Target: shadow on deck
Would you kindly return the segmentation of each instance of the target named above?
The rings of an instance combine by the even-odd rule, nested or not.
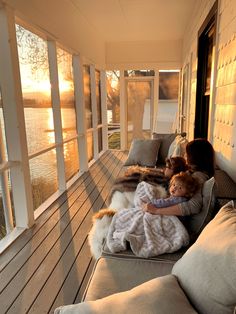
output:
[[[24,232],[0,257],[0,313],[53,313],[54,309],[60,305],[80,302],[94,264],[89,248],[87,238],[92,222],[93,213],[106,206],[106,200],[114,179],[120,174],[126,154],[119,151],[107,151],[91,167],[88,172],[84,173],[71,187],[38,218],[34,227]]]

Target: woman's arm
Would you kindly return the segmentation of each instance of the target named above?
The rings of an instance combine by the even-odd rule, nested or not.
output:
[[[156,206],[150,203],[142,205],[143,211],[158,215],[169,215],[184,216],[188,216],[190,215],[199,213],[201,211],[203,204],[203,200],[201,190],[201,188],[190,200],[166,207],[160,208],[154,207]]]
[[[143,205],[143,211],[148,212],[155,215],[169,215],[182,216],[182,212],[180,208],[179,207],[180,204],[176,205],[173,205],[168,207],[162,208],[158,208],[151,204],[152,203],[148,203]]]

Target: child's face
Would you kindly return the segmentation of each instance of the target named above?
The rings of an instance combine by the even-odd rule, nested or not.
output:
[[[166,167],[164,171],[164,175],[169,178],[171,178],[173,175],[173,170],[171,168],[167,167]]]
[[[172,181],[174,182],[172,183],[169,189],[170,193],[171,196],[182,197],[186,195],[187,191],[186,187],[180,182],[176,181]]]

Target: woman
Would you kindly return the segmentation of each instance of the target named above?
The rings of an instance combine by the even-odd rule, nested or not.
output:
[[[150,203],[144,204],[142,207],[144,211],[152,214],[165,215],[187,216],[199,213],[202,208],[203,202],[201,190],[204,182],[214,175],[215,163],[215,157],[214,150],[211,144],[205,139],[195,139],[187,144],[186,149],[186,155],[187,163],[189,170],[194,178],[197,178],[200,184],[200,188],[191,199],[186,202],[171,206],[163,208],[158,208]]]

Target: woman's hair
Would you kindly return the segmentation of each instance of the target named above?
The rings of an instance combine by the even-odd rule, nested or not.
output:
[[[172,177],[170,182],[170,186],[176,181],[182,184],[186,189],[186,193],[184,196],[188,198],[190,198],[196,193],[199,188],[199,183],[197,179],[193,177],[192,176],[190,173],[186,172],[180,172]]]
[[[174,175],[182,171],[186,171],[188,168],[186,162],[186,161],[183,157],[177,156],[175,157],[166,158],[165,163],[166,161],[166,167],[172,170]]]
[[[190,169],[190,170],[199,171],[205,172],[210,177],[214,176],[215,170],[215,155],[214,150],[211,144],[208,140],[201,138],[197,138],[199,139],[193,139],[195,140],[189,142],[186,147],[187,163]]]

